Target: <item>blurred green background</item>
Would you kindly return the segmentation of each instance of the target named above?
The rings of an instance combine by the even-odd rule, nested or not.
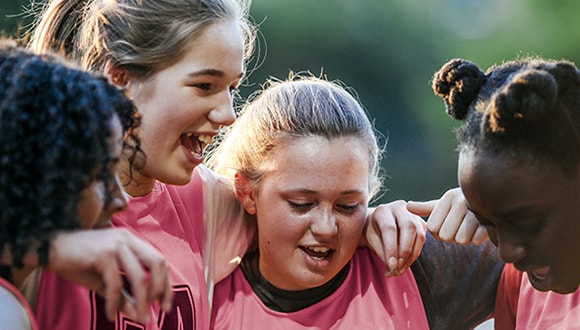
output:
[[[259,49],[251,65],[252,71],[241,94],[246,95],[259,88],[267,77],[285,78],[289,71],[309,71],[317,75],[324,74],[330,79],[337,79],[354,88],[387,143],[383,165],[387,178],[382,202],[396,199],[421,200],[439,197],[446,189],[457,185],[455,141],[453,130],[457,123],[445,115],[442,101],[431,92],[430,80],[434,72],[450,59],[460,57],[470,60],[484,70],[494,64],[519,57],[534,55],[580,63],[580,2],[576,0],[267,0],[253,0],[251,10],[254,21],[260,25]],[[22,14],[25,8],[30,8],[30,0],[11,1],[3,0],[0,6],[0,29],[7,34],[15,34],[18,26],[26,28],[32,18]]]

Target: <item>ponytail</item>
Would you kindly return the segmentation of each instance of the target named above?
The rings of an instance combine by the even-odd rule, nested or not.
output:
[[[77,60],[77,47],[79,30],[84,17],[85,10],[87,3],[91,0],[50,0],[37,16],[37,20],[33,23],[31,37],[27,47],[38,54],[51,52],[60,54],[68,59]]]

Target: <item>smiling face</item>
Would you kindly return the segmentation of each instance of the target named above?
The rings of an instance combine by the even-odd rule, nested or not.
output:
[[[522,271],[527,272],[532,286],[541,291],[552,290],[561,293],[569,293],[577,290],[580,282],[580,263],[577,258],[580,248],[580,170],[574,179],[566,176],[557,168],[544,166],[540,167],[528,162],[488,153],[474,154],[470,152],[461,152],[459,160],[459,180],[469,208],[487,229],[491,239],[498,247],[500,257]]]
[[[104,182],[100,167],[97,168],[93,178],[89,184],[81,193],[81,198],[77,207],[77,216],[81,222],[81,226],[86,229],[95,228],[111,227],[111,216],[127,207],[127,198],[125,197],[124,190],[118,178],[118,166],[122,151],[123,143],[122,129],[118,118],[116,116],[111,120],[112,134],[109,140],[111,153],[107,159],[108,182]]]
[[[365,220],[369,195],[369,161],[366,147],[361,140],[350,137],[329,140],[323,137],[303,137],[292,141],[279,148],[270,158],[265,174],[254,193],[242,194],[241,201],[248,212],[257,216],[259,249],[260,253],[259,265],[261,273],[272,285],[285,290],[301,290],[322,285],[334,277],[347,263],[353,255],[359,243]]]
[[[199,36],[191,42],[189,50],[181,60],[163,69],[145,81],[128,79],[127,91],[142,115],[142,120],[140,130],[141,146],[147,157],[145,167],[133,171],[133,185],[137,184],[151,188],[156,179],[169,184],[183,185],[189,182],[194,167],[201,163],[204,148],[221,126],[232,124],[235,119],[233,107],[233,95],[243,76],[244,46],[242,32],[236,21],[223,21],[207,26]],[[149,192],[139,191],[130,185],[125,188],[132,196]]]

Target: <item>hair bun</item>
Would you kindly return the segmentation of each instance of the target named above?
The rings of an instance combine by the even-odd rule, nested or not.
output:
[[[492,131],[503,131],[510,126],[526,123],[533,123],[541,119],[544,115],[553,105],[557,96],[558,85],[554,77],[549,73],[545,71],[533,69],[527,69],[514,75],[496,95],[487,110],[489,115],[489,124]]]
[[[453,59],[445,64],[433,77],[432,88],[435,93],[444,99],[446,107],[446,112],[452,117],[458,120],[462,120],[466,117],[469,106],[473,101],[477,94],[480,87],[486,82],[486,76],[477,66],[470,62],[462,59]]]

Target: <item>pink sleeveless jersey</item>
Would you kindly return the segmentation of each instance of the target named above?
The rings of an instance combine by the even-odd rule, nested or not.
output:
[[[21,306],[19,307],[15,305],[16,309],[0,305],[1,310],[0,315],[3,313],[13,313],[22,314],[22,319],[23,323],[28,323],[27,329],[35,330],[39,329],[36,321],[34,317],[31,309],[28,303],[24,297],[19,290],[10,283],[3,278],[0,277],[0,286],[8,291],[16,300]],[[9,325],[4,324],[0,324],[0,329],[4,328]],[[17,310],[24,310],[24,313],[17,312]],[[11,317],[16,317],[20,315],[8,315]]]
[[[515,268],[511,265],[507,265],[499,288],[496,306],[495,324],[497,329],[502,330],[506,329],[531,330],[546,330],[550,329],[559,330],[565,330],[580,329],[580,289],[570,294],[559,294],[551,291],[545,292],[539,291],[533,288],[528,279],[527,274],[517,274]],[[517,286],[516,289],[510,288],[510,282]],[[512,298],[506,298],[506,296],[511,294]],[[510,303],[504,303],[510,300],[513,301]],[[521,279],[517,284],[517,278]],[[507,269],[509,266],[514,270]],[[499,299],[503,294],[504,298]]]
[[[212,318],[212,323],[215,329],[385,329],[425,329],[429,328],[419,291],[412,273],[409,269],[404,275],[388,279],[384,275],[384,265],[370,249],[359,248],[353,257],[348,275],[339,289],[323,300],[303,310],[289,313],[273,311],[265,306],[255,294],[239,268],[230,276],[216,285]]]
[[[36,314],[41,329],[126,330],[148,329],[209,329],[209,307],[202,255],[204,229],[202,187],[199,175],[194,175],[191,182],[184,186],[172,186],[157,182],[152,192],[144,197],[131,198],[128,209],[119,214],[113,219],[115,226],[128,228],[158,249],[166,258],[171,272],[174,295],[173,309],[171,313],[162,313],[159,309],[151,310],[151,323],[146,325],[135,322],[120,314],[114,322],[109,322],[106,317],[103,300],[93,292],[64,280],[53,274],[44,271],[41,279]]]

